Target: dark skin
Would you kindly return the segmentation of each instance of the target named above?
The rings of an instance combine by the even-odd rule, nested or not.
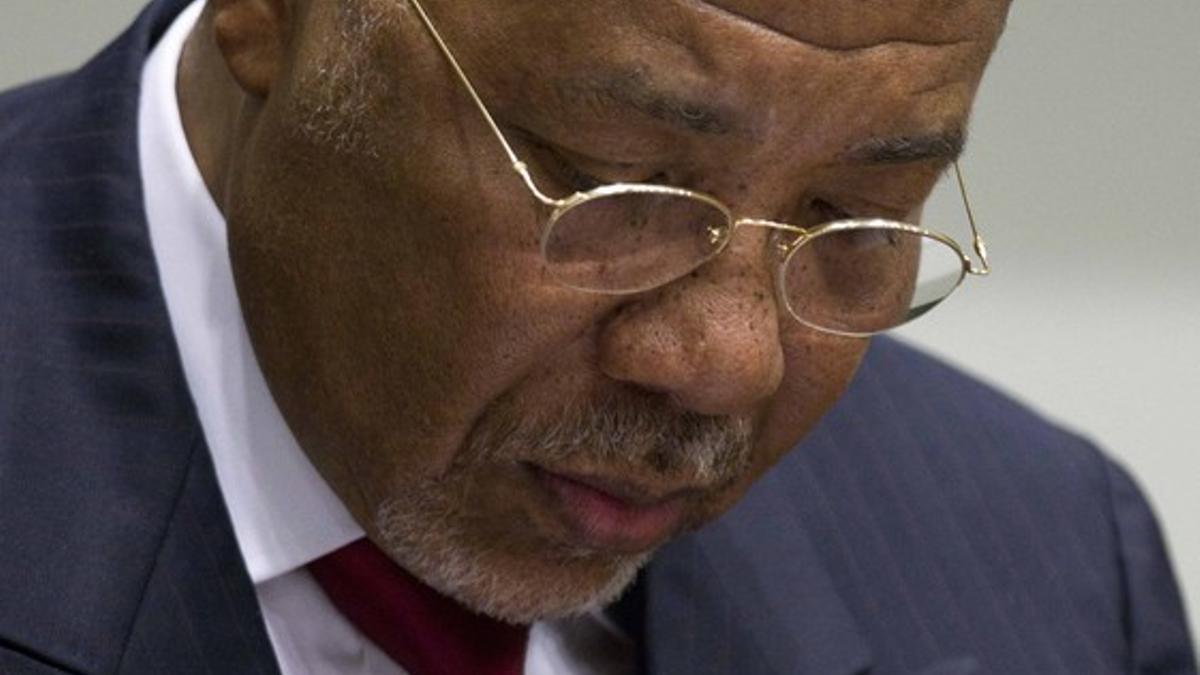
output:
[[[617,480],[646,496],[687,488],[687,528],[718,516],[807,432],[842,392],[865,350],[866,341],[819,334],[790,319],[775,300],[773,252],[763,231],[742,230],[720,257],[666,287],[630,296],[601,296],[565,289],[548,278],[536,244],[543,218],[412,11],[393,1],[363,0],[349,19],[333,0],[212,0],[185,50],[178,87],[185,127],[202,173],[226,216],[238,291],[255,349],[274,396],[305,452],[370,535],[379,540],[378,510],[393,494],[439,486],[472,537],[496,548],[493,567],[516,586],[547,575],[565,575],[582,587],[602,585],[621,550],[571,567],[548,552],[569,538],[523,461],[475,462],[462,451],[472,435],[508,416],[541,420],[571,401],[631,395],[660,397],[671,409],[752,424],[754,447],[745,471],[702,485],[691,475],[592,461],[584,450],[559,469]],[[547,190],[559,197],[579,188],[580,175],[607,181],[652,180],[709,192],[745,215],[813,226],[839,214],[912,217],[956,150],[981,75],[1008,11],[1004,0],[754,0],[556,3],[530,0],[428,0],[428,8],[496,117]],[[363,16],[377,18],[348,45],[346,25]],[[535,609],[495,612],[509,618],[537,616]],[[467,605],[490,606],[464,592]]]

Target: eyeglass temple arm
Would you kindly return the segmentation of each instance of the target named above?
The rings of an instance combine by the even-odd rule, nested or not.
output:
[[[506,137],[500,129],[487,107],[435,26],[419,0],[410,0],[421,20],[434,39],[439,48],[458,78],[467,90],[484,119],[503,148],[511,163],[513,170],[518,174],[535,197],[544,204],[551,206],[557,205],[559,201],[547,196],[536,186],[526,164],[519,158]]]
[[[536,185],[526,164],[519,158],[493,117],[419,0],[410,0],[420,19],[432,36],[439,48],[458,78],[467,90],[487,124],[509,158],[512,168],[522,179],[533,195],[544,204],[551,206],[559,205],[560,201],[545,195]],[[973,247],[980,261],[979,268],[971,263],[968,270],[971,275],[984,276],[990,274],[986,245],[978,229],[967,193],[964,179],[958,163],[954,161],[954,168],[958,184],[966,210],[973,237]],[[745,220],[741,224],[752,225],[766,225],[761,221]]]
[[[953,164],[958,186],[966,211],[973,238],[973,248],[979,259],[980,264],[977,268],[973,262],[968,267],[969,274],[977,276],[987,276],[991,273],[986,244],[979,231],[967,193],[964,177],[957,160]]]

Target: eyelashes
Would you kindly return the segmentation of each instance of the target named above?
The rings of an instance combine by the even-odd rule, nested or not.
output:
[[[521,129],[520,135],[530,149],[534,165],[545,179],[567,191],[584,193],[606,185],[619,184],[657,184],[688,188],[692,186],[673,183],[668,174],[662,170],[651,171],[633,164],[620,163],[591,158],[559,147]],[[891,220],[899,219],[895,209],[861,200],[853,200],[853,206],[825,197],[809,197],[792,217],[796,223],[810,226],[823,223],[862,218],[883,218]],[[592,165],[602,167],[598,172]]]
[[[643,170],[639,174],[637,165],[607,162],[603,160],[587,158],[582,163],[568,156],[578,154],[563,150],[526,132],[524,138],[533,151],[538,166],[547,177],[566,189],[578,192],[586,192],[601,186],[619,183],[653,183],[668,184],[667,175],[662,171],[652,172]],[[607,167],[601,171],[582,168],[580,163]]]
[[[610,182],[583,171],[550,148],[543,148],[543,155],[548,158],[550,173],[562,184],[569,189],[579,192],[586,192]]]
[[[668,184],[666,173],[660,172],[640,179],[620,178],[603,178],[586,172],[549,147],[544,147],[543,152],[546,158],[547,169],[554,179],[566,188],[576,192],[587,192],[602,186],[618,183],[645,183]],[[864,217],[864,213],[857,213],[825,199],[818,198],[809,201],[809,208],[813,218],[813,223],[824,223]]]
[[[821,222],[830,222],[855,218],[855,215],[843,208],[824,199],[817,198],[811,201],[811,208],[814,213]]]

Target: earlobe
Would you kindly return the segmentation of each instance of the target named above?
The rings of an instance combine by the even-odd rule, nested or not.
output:
[[[212,21],[214,39],[231,75],[244,91],[258,97],[267,97],[281,69],[284,57],[289,15],[287,0],[212,0],[210,6],[213,12]]]

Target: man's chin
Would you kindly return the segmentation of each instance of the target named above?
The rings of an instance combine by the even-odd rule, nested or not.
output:
[[[425,568],[409,570],[435,589],[474,611],[512,624],[523,624],[578,615],[613,603],[631,584],[651,554],[622,556],[600,565],[594,557],[565,559],[546,565],[534,563],[523,569],[514,569],[512,562],[492,567],[480,560],[478,564],[464,564],[460,561],[430,565]]]
[[[653,552],[627,553],[584,550],[548,543],[541,551],[513,550],[502,543],[492,546],[445,521],[437,528],[413,526],[424,519],[414,519],[411,512],[401,512],[398,503],[382,506],[376,519],[377,543],[400,565],[427,585],[474,611],[512,624],[524,624],[576,615],[604,606],[616,600],[634,580],[642,566],[650,559]]]

